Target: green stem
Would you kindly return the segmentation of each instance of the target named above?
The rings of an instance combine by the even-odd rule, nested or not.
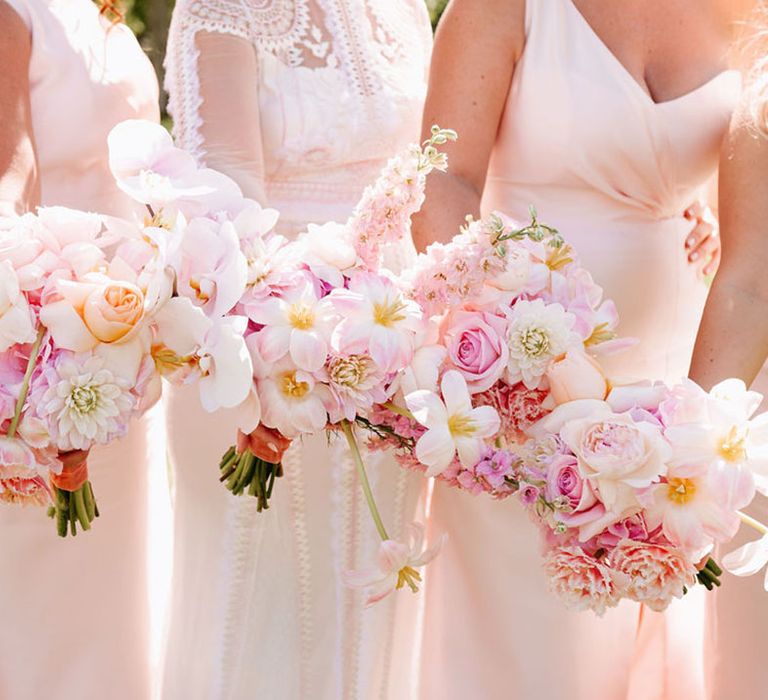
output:
[[[41,326],[34,342],[23,379],[20,393],[16,403],[14,415],[12,419],[7,433],[7,437],[14,438],[29,390],[31,379],[39,354],[43,338],[46,331],[45,327]]]
[[[412,413],[407,409],[402,408],[398,406],[392,402],[387,402],[381,405],[391,412],[406,418],[410,420],[415,421],[416,420]]]
[[[382,541],[385,541],[390,539],[384,526],[372,492],[358,444],[355,437],[352,425],[349,421],[345,420],[341,424],[342,428],[352,454],[368,507]]]
[[[764,535],[768,535],[768,526],[765,525],[744,513],[739,511],[737,513],[742,522],[751,527],[761,534]]]

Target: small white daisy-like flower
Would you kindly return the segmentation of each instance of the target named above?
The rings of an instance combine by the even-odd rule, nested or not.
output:
[[[579,341],[578,335],[572,330],[576,319],[559,304],[547,304],[539,299],[531,301],[523,300],[518,301],[511,310],[507,339],[509,347],[508,382],[512,384],[521,381],[530,389],[537,388],[541,379],[554,359],[564,354],[570,346]]]
[[[104,444],[124,435],[127,431],[129,421],[136,405],[136,401],[127,382],[116,376],[104,366],[104,360],[96,356],[64,355],[56,364],[56,378],[49,378],[49,387],[43,396],[38,412],[49,423],[56,446],[63,451],[89,448],[95,444]]]

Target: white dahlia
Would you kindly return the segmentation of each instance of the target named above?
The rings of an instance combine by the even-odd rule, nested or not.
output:
[[[127,382],[114,374],[106,367],[103,359],[97,356],[68,354],[60,356],[46,379],[48,386],[36,411],[48,424],[52,439],[59,450],[87,449],[96,444],[105,444],[124,435],[127,431],[129,421],[136,406],[136,401]]]
[[[531,301],[519,300],[510,311],[507,338],[509,348],[508,381],[511,385],[522,380],[529,389],[537,388],[543,376],[554,359],[562,355],[580,339],[573,329],[576,318],[559,304],[547,304],[539,299]]]

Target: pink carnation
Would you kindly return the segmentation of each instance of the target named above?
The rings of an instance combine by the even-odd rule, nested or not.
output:
[[[696,568],[678,549],[658,544],[640,543],[629,540],[622,540],[611,554],[611,561],[614,569],[627,577],[627,584],[622,592],[624,596],[647,605],[653,610],[662,611],[667,607],[673,598],[681,598],[686,588],[696,583]]]
[[[549,408],[545,407],[545,401],[548,395],[547,391],[540,389],[528,389],[522,382],[512,385],[502,382],[497,383],[489,390],[475,396],[475,404],[480,405],[487,405],[495,408],[501,419],[501,433],[508,441],[517,442],[523,438],[526,430],[532,425],[550,412]]]
[[[568,607],[578,610],[592,609],[596,614],[601,615],[609,608],[614,607],[619,603],[619,596],[614,575],[608,567],[592,557],[588,556],[580,547],[560,547],[550,551],[545,559],[544,570],[550,580],[550,589],[563,600]]]

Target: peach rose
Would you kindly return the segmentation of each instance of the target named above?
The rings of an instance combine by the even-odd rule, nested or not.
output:
[[[133,336],[144,318],[145,312],[144,296],[140,288],[129,282],[111,279],[102,275],[89,274],[81,281],[60,280],[57,285],[58,298],[42,307],[40,313],[41,321],[48,327],[55,342],[59,347],[77,352],[83,352],[92,349],[101,343],[109,344],[124,342]]]
[[[605,399],[609,389],[609,384],[601,367],[595,360],[581,350],[569,350],[565,356],[552,363],[547,372],[550,388],[550,394],[557,405],[580,399]]]

